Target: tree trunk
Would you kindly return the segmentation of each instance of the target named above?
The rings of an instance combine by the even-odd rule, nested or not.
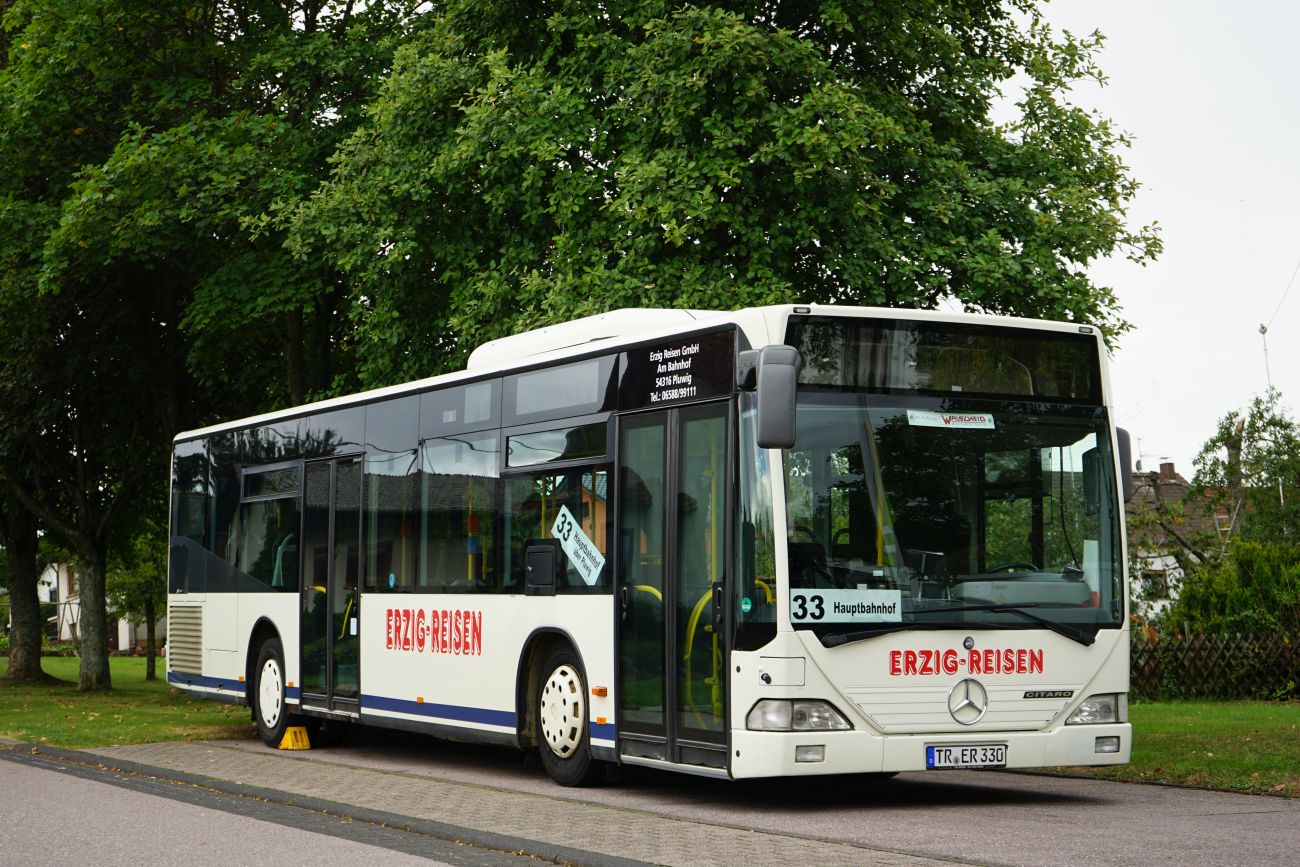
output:
[[[12,622],[9,663],[4,679],[9,682],[40,682],[54,680],[43,672],[40,661],[42,626],[39,607],[37,554],[38,540],[36,521],[28,511],[10,498],[0,511],[0,540],[5,547],[9,572],[9,594]]]
[[[303,347],[303,313],[299,310],[292,310],[285,313],[286,333],[285,348],[288,386],[290,403],[294,405],[305,403],[306,390]]]
[[[101,550],[81,551],[81,567],[84,573],[79,576],[80,612],[79,620],[80,652],[79,691],[111,690],[111,679],[109,670],[106,593],[106,567],[104,554]]]
[[[144,602],[144,611],[146,622],[146,672],[145,677],[146,681],[156,680],[156,666],[155,662],[156,652],[155,626],[156,616],[154,601],[150,596],[146,595]]]
[[[1244,480],[1241,459],[1243,444],[1244,421],[1239,421],[1234,428],[1226,443],[1227,461],[1226,469],[1228,490],[1229,507],[1235,510],[1241,503],[1244,491]]]

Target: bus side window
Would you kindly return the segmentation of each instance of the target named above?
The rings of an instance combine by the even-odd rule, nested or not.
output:
[[[557,592],[603,592],[610,588],[610,568],[607,543],[611,513],[607,506],[609,472],[606,466],[583,466],[511,476],[506,484],[505,520],[506,524],[506,581],[516,593],[524,586],[525,549],[530,540],[555,538],[554,530],[559,526],[568,539],[562,541],[563,554]],[[580,565],[567,552],[566,541],[594,548],[605,561],[603,566],[592,560]]]
[[[241,505],[242,540],[240,546],[240,571],[272,589],[281,592],[297,592],[299,588],[298,573],[298,550],[297,537],[300,525],[299,502],[297,496],[286,498],[245,503]]]
[[[500,438],[496,432],[488,432],[426,441],[421,447],[418,591],[472,592],[499,591],[503,589],[495,557],[496,516],[496,485]]]

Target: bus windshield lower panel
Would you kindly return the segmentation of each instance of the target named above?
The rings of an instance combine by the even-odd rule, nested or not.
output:
[[[1088,634],[1121,624],[1124,609],[1117,497],[1106,410],[1101,407],[1021,401],[809,392],[799,396],[797,445],[786,454],[787,531],[792,622],[822,635],[946,627],[1042,628],[1040,617]]]

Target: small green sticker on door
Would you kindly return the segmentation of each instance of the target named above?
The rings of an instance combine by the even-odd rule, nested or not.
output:
[[[741,601],[741,609],[742,613],[746,614],[750,613],[752,606],[752,600],[748,597],[743,597]]]

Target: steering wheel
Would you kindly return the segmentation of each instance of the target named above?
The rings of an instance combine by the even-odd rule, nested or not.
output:
[[[1028,571],[1035,572],[1039,571],[1038,566],[1032,563],[1020,561],[1003,564],[986,571],[989,573],[994,573],[1016,571]]]

